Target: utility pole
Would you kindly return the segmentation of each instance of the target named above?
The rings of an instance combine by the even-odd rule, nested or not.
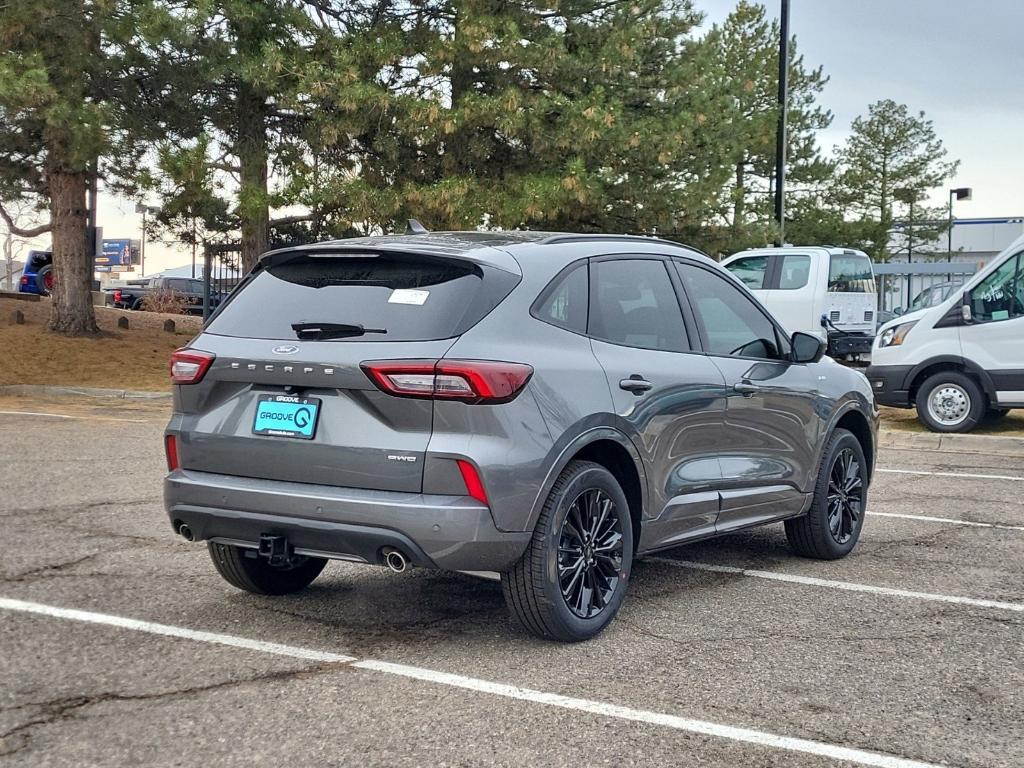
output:
[[[779,228],[778,245],[785,244],[785,189],[786,167],[787,123],[788,92],[789,26],[790,0],[781,0],[778,92],[778,106],[779,112],[776,149],[775,216]]]

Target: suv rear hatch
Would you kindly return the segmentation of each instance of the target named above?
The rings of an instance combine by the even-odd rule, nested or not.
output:
[[[459,336],[479,321],[515,287],[520,276],[496,267],[453,257],[365,250],[322,254],[305,252],[282,254],[258,269],[230,296],[190,347],[217,356],[199,382],[176,387],[176,409],[182,414],[179,428],[179,457],[182,468],[247,477],[391,491],[421,492],[425,448],[432,434],[433,400],[401,397],[381,391],[361,367],[365,361],[439,360]],[[273,427],[256,434],[258,409],[264,429],[271,410],[280,408],[283,419],[305,403],[308,407],[298,422],[282,423],[297,435]],[[260,405],[281,397],[295,397],[299,404]]]

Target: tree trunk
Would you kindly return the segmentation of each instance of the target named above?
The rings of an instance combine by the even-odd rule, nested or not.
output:
[[[263,93],[244,82],[239,85],[237,104],[238,138],[236,151],[239,159],[240,177],[241,258],[243,270],[247,271],[255,265],[260,255],[267,250],[269,238],[267,107],[266,99]]]
[[[743,159],[736,164],[735,175],[735,183],[733,221],[732,227],[733,231],[733,238],[738,237],[743,228],[745,213],[745,197],[746,193],[745,184],[745,165]]]
[[[47,174],[51,210],[53,267],[55,282],[51,297],[52,301],[49,329],[54,332],[70,336],[96,335],[100,332],[96,323],[91,291],[94,261],[94,256],[87,244],[87,220],[86,199],[87,175],[83,172],[73,172],[51,166]]]

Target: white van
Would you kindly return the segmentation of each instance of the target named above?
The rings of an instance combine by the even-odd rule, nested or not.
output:
[[[871,260],[864,252],[856,250],[818,246],[784,246],[743,251],[722,261],[722,265],[740,278],[761,302],[790,333],[798,331],[814,335],[828,344],[828,354],[833,357],[853,357],[870,354],[876,328],[877,295]]]
[[[967,432],[984,419],[1002,418],[1011,408],[1024,408],[1024,237],[1020,238],[963,286],[938,305],[906,314],[887,323],[880,329],[867,373],[878,403],[901,408],[916,407],[921,421],[936,432]]]

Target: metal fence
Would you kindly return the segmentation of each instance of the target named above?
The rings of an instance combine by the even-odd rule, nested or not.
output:
[[[219,305],[242,280],[245,276],[241,266],[241,252],[238,243],[221,243],[217,244],[207,244],[204,249],[203,284],[203,316],[204,322]]]
[[[923,307],[930,306],[929,299],[945,298],[951,291],[968,280],[978,270],[978,265],[970,262],[941,262],[885,263],[875,264],[874,268],[878,289],[879,312],[902,313],[910,310],[916,302]]]

